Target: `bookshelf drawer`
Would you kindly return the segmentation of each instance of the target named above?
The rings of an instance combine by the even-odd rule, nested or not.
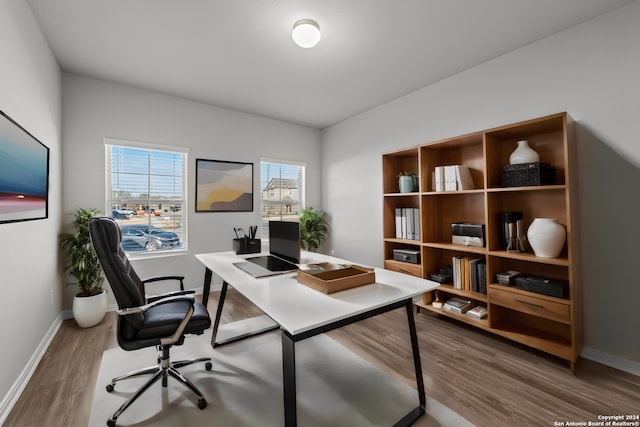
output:
[[[490,290],[490,300],[491,304],[500,305],[515,310],[537,316],[543,317],[548,319],[566,323],[570,322],[570,310],[568,305],[530,296],[503,290],[492,288]]]
[[[413,264],[405,262],[392,260],[384,260],[384,267],[385,269],[407,274],[409,274],[414,276],[421,277],[421,264]]]

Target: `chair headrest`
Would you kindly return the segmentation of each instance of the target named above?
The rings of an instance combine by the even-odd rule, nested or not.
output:
[[[102,248],[96,248],[98,252],[102,252],[101,249],[107,253],[114,253],[118,252],[121,240],[121,232],[119,226],[112,218],[106,217],[95,217],[90,220],[89,227],[90,233],[94,246],[102,246]]]

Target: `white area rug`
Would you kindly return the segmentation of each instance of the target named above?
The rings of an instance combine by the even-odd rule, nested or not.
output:
[[[183,346],[172,348],[172,361],[212,355],[213,371],[206,371],[202,363],[180,369],[201,391],[209,404],[203,411],[197,408],[195,396],[171,377],[165,390],[158,381],[117,419],[117,426],[161,426],[275,427],[284,425],[283,404],[281,340],[279,330],[213,349],[210,345],[210,330],[203,335],[187,337]],[[383,372],[330,338],[320,335],[296,344],[297,413],[299,426],[343,426],[347,427],[391,426],[419,404],[416,390]],[[132,370],[152,365],[157,354],[154,348],[129,352],[116,348],[104,352],[96,388],[94,392],[89,426],[104,426],[113,413],[148,377],[126,380],[117,383],[113,392],[109,393],[104,389],[112,378]],[[413,425],[449,427],[470,426],[472,425],[437,401],[427,398],[427,413]]]

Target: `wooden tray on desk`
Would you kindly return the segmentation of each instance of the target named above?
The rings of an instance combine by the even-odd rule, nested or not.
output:
[[[307,269],[302,269],[297,272],[297,281],[302,284],[324,293],[327,294],[360,286],[373,283],[375,282],[375,273],[373,269],[354,265],[348,265],[325,263],[309,265]]]

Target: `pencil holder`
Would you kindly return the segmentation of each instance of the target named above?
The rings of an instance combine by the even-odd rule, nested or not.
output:
[[[233,249],[237,255],[242,254],[261,253],[261,241],[258,239],[251,239],[246,237],[244,238],[239,238],[233,239]]]

